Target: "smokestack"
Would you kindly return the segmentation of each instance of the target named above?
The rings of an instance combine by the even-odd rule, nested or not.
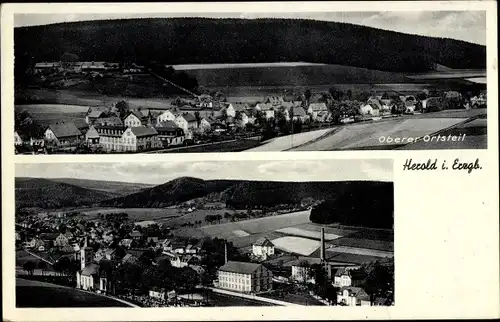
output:
[[[228,261],[227,247],[227,243],[225,241],[224,247],[225,245],[225,263],[229,262]]]
[[[324,240],[325,234],[325,230],[322,226],[321,231],[321,239],[320,258],[322,262],[324,262],[326,257],[325,254],[325,238]]]

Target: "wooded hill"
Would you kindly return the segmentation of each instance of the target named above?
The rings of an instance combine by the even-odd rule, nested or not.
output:
[[[115,197],[117,194],[85,188],[71,184],[38,178],[16,178],[15,183],[15,196],[16,208],[33,207],[46,208],[44,209],[55,208],[59,208],[97,204],[101,201]]]
[[[435,62],[452,68],[486,68],[486,47],[462,41],[411,35],[351,24],[299,19],[220,19],[198,18],[151,18],[141,19],[107,20],[64,23],[48,25],[16,28],[14,33],[15,45],[16,69],[22,69],[39,61],[59,61],[64,53],[76,54],[81,61],[91,61],[136,62],[140,64],[147,64],[152,61],[168,64],[238,63],[296,61],[345,65],[370,69],[400,72],[423,72],[431,70]]]

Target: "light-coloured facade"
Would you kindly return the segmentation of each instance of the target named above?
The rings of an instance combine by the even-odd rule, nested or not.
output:
[[[162,112],[158,115],[156,119],[156,124],[160,124],[169,121],[174,121],[176,117],[175,116],[171,111],[167,110]]]
[[[230,261],[220,268],[218,272],[218,284],[219,288],[246,293],[256,293],[268,291],[272,289],[272,272],[262,265],[260,264],[241,262],[236,262]]]
[[[124,125],[127,127],[138,127],[143,125],[142,121],[134,113],[130,113],[124,120]]]
[[[337,294],[337,302],[343,304],[347,306],[370,306],[371,304],[369,295],[361,288],[357,287],[342,287]]]

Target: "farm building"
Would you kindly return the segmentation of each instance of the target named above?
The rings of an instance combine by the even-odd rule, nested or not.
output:
[[[219,288],[226,289],[233,291],[249,293],[256,293],[268,291],[272,289],[272,272],[261,264],[251,263],[245,262],[229,261],[218,269],[218,282]]]
[[[82,139],[82,135],[81,131],[77,128],[73,122],[55,122],[57,123],[50,124],[45,131],[44,137],[48,142],[53,142],[57,145],[65,146],[76,145]]]
[[[334,286],[339,287],[356,286],[360,286],[363,282],[366,277],[366,275],[364,272],[352,269],[342,268],[336,272],[334,279]]]
[[[160,112],[156,119],[156,122],[159,126],[159,124],[170,121],[174,121],[176,117],[175,116],[170,110],[168,110]]]

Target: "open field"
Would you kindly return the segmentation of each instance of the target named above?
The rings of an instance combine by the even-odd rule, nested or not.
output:
[[[72,288],[41,282],[16,278],[16,307],[30,308],[57,307],[129,307],[126,304],[100,295],[85,292]]]
[[[371,147],[375,148],[394,145],[394,142],[380,142],[379,137],[404,138],[415,138],[424,136],[459,123],[465,120],[460,118],[417,118],[403,119],[382,120],[377,122],[354,124],[342,127],[332,135],[326,136],[322,139],[313,142],[309,144],[305,144],[291,150],[298,151],[310,151],[351,150],[362,149],[367,147]]]
[[[205,65],[206,68],[201,68],[203,65],[194,66],[195,68],[184,67],[183,71],[197,79],[199,84],[208,87],[224,87],[231,83],[231,87],[237,86],[305,86],[360,83],[371,84],[402,83],[408,83],[412,81],[407,79],[403,73],[399,73],[380,71],[341,65],[294,63],[273,63],[264,65],[254,64],[248,65],[230,64]],[[218,68],[211,67],[216,65]]]
[[[90,209],[80,209],[74,211],[79,211],[85,215],[89,219],[97,218],[97,214],[122,213],[127,213],[130,220],[137,221],[154,220],[159,222],[163,219],[175,217],[182,215],[177,209],[163,208],[92,208]]]
[[[256,152],[281,151],[291,149],[320,138],[322,136],[334,131],[335,129],[330,128],[326,129],[294,134],[275,138],[268,141],[257,147],[251,149],[248,151]]]
[[[452,135],[461,135],[465,134],[465,141],[449,142],[424,142],[422,141],[406,145],[403,149],[411,150],[444,149],[487,149],[487,118],[484,116],[464,123],[446,130],[440,134],[444,136]]]
[[[218,225],[205,226],[200,229],[204,230],[208,234],[216,236],[225,232],[230,232],[240,229],[252,234],[256,234],[269,231],[274,231],[283,228],[297,225],[309,222],[309,211],[300,211],[291,213],[254,219]]]
[[[346,247],[361,248],[377,250],[393,252],[394,248],[394,243],[392,239],[392,241],[388,241],[373,239],[367,239],[362,236],[356,237],[352,237],[344,237],[336,239],[327,243],[328,244],[334,246],[341,246]]]
[[[33,118],[41,124],[45,126],[51,123],[59,121],[67,121],[84,120],[85,114],[88,110],[88,106],[71,105],[61,104],[29,104],[25,105],[15,105],[15,110],[20,112],[25,111],[29,113]]]
[[[330,250],[335,252],[362,255],[370,256],[383,257],[393,257],[393,252],[368,249],[349,247],[343,246],[340,246],[336,247],[330,248]]]
[[[271,240],[271,242],[276,246],[274,247],[278,249],[286,252],[299,254],[302,255],[307,256],[314,252],[314,251],[320,247],[320,242],[318,241],[300,237],[287,236]]]
[[[305,229],[294,227],[287,227],[280,229],[276,230],[276,232],[282,233],[288,235],[294,236],[303,237],[314,239],[321,239],[321,232],[311,231]],[[325,241],[333,240],[341,237],[341,235],[337,235],[328,233],[325,232]]]

